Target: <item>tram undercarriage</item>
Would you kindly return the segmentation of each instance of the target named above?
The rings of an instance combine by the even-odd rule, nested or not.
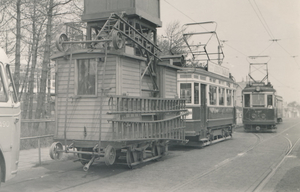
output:
[[[206,132],[206,136],[205,133],[204,133],[193,136],[186,136],[186,139],[190,141],[185,145],[188,146],[194,146],[201,147],[208,146],[208,145],[222,141],[226,139],[232,138],[232,126],[227,126],[225,127],[215,127],[207,128]]]
[[[62,159],[63,153],[72,153],[77,154],[78,159],[74,161],[80,161],[83,166],[83,171],[88,171],[90,166],[96,161],[104,162],[108,166],[119,164],[126,165],[130,168],[136,165],[161,158],[163,156],[167,153],[170,140],[160,139],[159,140],[145,141],[136,142],[130,141],[107,142],[108,145],[105,148],[101,148],[100,152],[98,152],[98,146],[92,147],[80,147],[72,143],[65,148],[60,142],[56,142],[51,145],[50,150],[50,157],[57,160]]]
[[[245,130],[248,131],[262,131],[273,130],[277,130],[277,126],[275,124],[273,125],[251,125],[245,124],[244,127]]]

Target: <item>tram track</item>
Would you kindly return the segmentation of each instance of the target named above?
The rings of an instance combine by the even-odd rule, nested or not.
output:
[[[219,163],[213,167],[206,171],[196,175],[185,181],[173,187],[166,191],[169,192],[180,191],[184,189],[186,186],[190,186],[196,184],[194,183],[198,183],[196,181],[214,172],[223,167],[224,167],[238,158],[242,157],[243,156],[256,147],[261,143],[262,139],[262,137],[257,134],[254,134],[253,132],[254,137],[255,135],[257,139],[256,142],[252,146],[233,157],[225,160]]]
[[[262,191],[263,189],[270,180],[274,175],[278,169],[283,163],[293,150],[296,145],[300,142],[300,138],[298,138],[296,142],[293,144],[291,140],[285,136],[283,137],[289,142],[289,146],[287,150],[287,151],[284,152],[282,156],[283,156],[279,161],[278,163],[270,167],[270,171],[268,173],[264,178],[264,179],[260,181],[258,185],[252,190],[250,191],[257,192]]]
[[[196,175],[177,185],[169,189],[168,192],[180,191],[184,189],[186,186],[197,185],[197,181],[206,176],[213,173],[219,169],[228,165],[237,159],[245,155],[249,152],[253,150],[261,144],[267,142],[276,137],[281,136],[287,131],[295,127],[300,124],[300,123],[297,123],[274,135],[270,137],[265,139],[260,135],[256,133],[252,133],[257,139],[255,143],[250,147],[242,152],[231,158],[225,160],[219,163],[210,169],[206,171]],[[284,151],[283,155],[281,155],[281,160],[278,164],[273,165],[263,174],[262,179],[258,184],[256,182],[254,185],[250,186],[248,190],[246,191],[261,191],[261,190],[266,184],[274,174],[276,171],[284,161],[284,159],[288,156],[295,145],[296,143],[293,146],[292,143],[287,137],[283,136],[288,141],[288,145],[287,150]],[[300,137],[297,141],[297,144],[300,140]]]

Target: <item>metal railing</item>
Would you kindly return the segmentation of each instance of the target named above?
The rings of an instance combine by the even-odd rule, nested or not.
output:
[[[39,161],[39,165],[41,165],[41,141],[39,140],[46,138],[55,136],[52,134],[48,134],[50,135],[33,136],[29,137],[23,137],[19,139],[22,140],[37,139],[38,141],[38,147]],[[53,119],[22,119],[21,122],[24,123],[45,123],[46,129],[47,127],[47,123],[50,122],[55,122],[55,120]]]

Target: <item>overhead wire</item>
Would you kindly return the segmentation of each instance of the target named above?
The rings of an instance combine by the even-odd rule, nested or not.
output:
[[[255,0],[253,0],[254,3],[261,17],[263,22],[265,23],[265,27],[267,28],[272,38],[274,39],[274,36],[267,23],[265,19],[264,18],[264,17],[259,8]]]
[[[292,55],[277,41],[275,42],[286,52],[288,56],[292,57],[294,56],[290,56]],[[295,58],[294,60],[296,64],[296,66],[297,64],[299,68],[300,66],[296,61]]]
[[[248,0],[251,6],[259,20],[263,26],[267,33],[271,38],[274,41],[266,47],[259,55],[260,55],[273,45],[273,44],[275,40],[274,36],[271,30],[263,16],[263,15],[259,8],[257,4],[254,0],[253,1],[255,5],[255,8],[253,5],[251,2],[251,0]],[[164,1],[182,14],[193,21],[195,22],[197,22],[179,9],[166,0],[164,0]],[[294,58],[294,60],[298,66],[300,66],[295,59],[295,57],[291,56],[287,50],[282,46],[278,43],[277,39],[276,38],[276,43],[290,56]],[[237,49],[236,49],[228,44],[229,43],[224,42],[227,46],[241,54],[247,57],[247,55],[243,53]],[[270,73],[270,76],[283,85],[286,85],[280,81],[272,75]],[[256,6],[257,10],[255,9]],[[206,30],[204,27],[203,28]],[[288,87],[287,85],[286,87]],[[294,87],[293,89],[295,89]]]
[[[266,24],[262,21],[261,17],[263,16],[260,17],[258,13],[254,7],[251,2],[251,0],[248,0],[248,1],[255,13],[261,23],[268,34],[273,40],[274,38],[272,34],[268,29],[266,26]]]

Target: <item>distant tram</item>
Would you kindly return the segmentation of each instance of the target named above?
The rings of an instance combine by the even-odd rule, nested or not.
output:
[[[277,129],[276,123],[282,122],[283,114],[283,101],[282,97],[277,95],[276,91],[268,80],[268,73],[267,62],[261,63],[250,62],[249,76],[251,80],[242,91],[243,99],[243,119],[244,129],[248,131],[256,131],[273,130]],[[266,73],[263,79],[260,81],[255,80],[252,76],[253,72],[252,67],[255,65],[257,71],[257,66],[262,67]],[[252,56],[251,59],[261,59],[268,58],[268,56]]]
[[[270,83],[266,84],[268,85],[262,84],[257,84],[247,85],[247,87],[243,89],[242,93],[243,95],[243,119],[244,129],[249,131],[254,130],[258,131],[263,130],[273,130],[277,129],[276,124],[282,122],[283,112],[283,101],[281,96],[276,95],[276,91]]]

